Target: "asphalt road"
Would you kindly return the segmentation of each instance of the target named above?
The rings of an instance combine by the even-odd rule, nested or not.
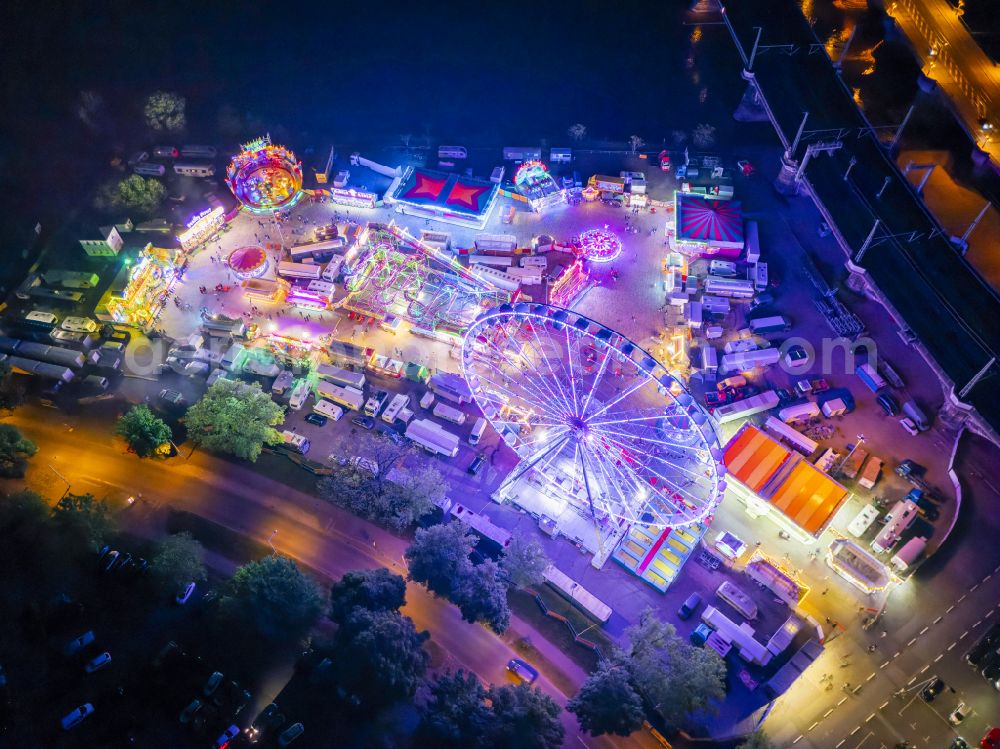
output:
[[[265,542],[275,529],[273,542],[278,552],[291,556],[321,574],[335,579],[348,570],[383,565],[404,574],[402,557],[406,542],[363,520],[257,472],[200,451],[182,450],[181,456],[165,461],[141,460],[125,451],[123,444],[112,437],[108,411],[114,408],[114,402],[106,401],[89,410],[87,418],[71,417],[40,406],[26,405],[6,419],[40,446],[27,476],[28,484],[56,496],[69,486],[76,493],[92,492],[97,497],[141,494],[141,503],[187,511]],[[509,643],[526,636],[552,668],[545,667],[537,685],[563,707],[585,677],[584,671],[524,622],[515,618],[510,631],[502,639],[484,627],[463,622],[456,607],[429,594],[423,586],[409,585],[405,613],[413,618],[417,628],[430,630],[435,645],[445,652],[447,665],[471,670],[486,682],[501,683],[508,678],[504,664],[519,653]],[[567,746],[610,747],[656,746],[650,736],[640,733],[627,738],[594,738],[581,732],[574,716],[563,712]]]
[[[946,545],[912,579],[891,594],[883,620],[866,632],[854,620],[846,633],[828,642],[828,655],[806,672],[790,692],[777,701],[766,727],[780,743],[818,749],[863,749],[892,746],[904,739],[919,747],[947,747],[956,734],[975,745],[989,726],[1000,724],[1000,694],[961,659],[991,624],[1000,620],[1000,559],[994,542],[1000,532],[1000,523],[993,508],[1000,497],[990,467],[997,465],[996,450],[982,439],[965,435],[955,467],[962,479],[963,501],[959,519]],[[936,674],[957,691],[944,693],[928,706],[916,696],[923,684]],[[956,731],[944,719],[960,701],[965,701],[974,711]],[[823,678],[831,673],[831,688]],[[870,654],[866,648],[874,643],[876,650]]]

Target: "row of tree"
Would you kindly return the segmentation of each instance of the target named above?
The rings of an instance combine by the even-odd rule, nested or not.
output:
[[[708,123],[697,124],[690,134],[690,140],[698,149],[709,149],[715,145],[716,135],[716,128]],[[567,135],[577,142],[583,141],[587,136],[588,128],[582,123],[576,123],[567,128]],[[689,139],[688,133],[682,130],[675,130],[671,133],[674,147],[683,146]],[[631,135],[627,140],[633,155],[647,143],[638,135]]]

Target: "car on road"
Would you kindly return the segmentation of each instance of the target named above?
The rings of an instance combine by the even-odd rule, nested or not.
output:
[[[231,741],[239,735],[240,729],[234,723],[224,730],[218,737],[213,745],[217,749],[223,749],[229,745]]]
[[[486,456],[482,453],[478,453],[467,469],[468,474],[477,475],[478,474],[487,461]]]
[[[507,670],[513,674],[522,681],[530,685],[534,683],[539,676],[538,670],[524,661],[516,658],[510,660],[507,665]]]
[[[955,738],[949,746],[949,749],[969,749],[969,744],[965,739],[960,736],[956,736]]]
[[[372,430],[375,425],[375,421],[372,417],[359,415],[351,419],[351,423],[362,428]]]
[[[877,396],[876,401],[881,408],[888,416],[893,417],[899,413],[899,404],[892,396],[886,393],[883,393]]]
[[[949,715],[948,718],[949,723],[956,726],[962,723],[969,714],[969,709],[965,702],[960,702]]]
[[[933,701],[943,690],[947,684],[939,677],[935,675],[929,678],[930,679],[925,687],[920,692],[921,699],[928,703]]]
[[[167,388],[163,388],[159,394],[159,399],[174,406],[182,405],[184,401],[184,396],[179,391]]]
[[[316,426],[321,427],[326,425],[328,418],[324,415],[313,412],[305,416],[305,421]]]
[[[304,726],[300,721],[291,725],[280,734],[278,738],[278,746],[283,748],[288,746],[300,736],[304,733]]]
[[[1000,727],[992,727],[984,736],[981,741],[980,744],[981,749],[1000,749]]]
[[[1000,690],[1000,657],[984,666],[981,670],[982,675],[995,689]]]
[[[93,673],[111,662],[111,657],[109,652],[103,652],[88,662],[85,666],[85,673]]]
[[[251,743],[256,743],[260,738],[264,731],[270,731],[277,730],[285,721],[285,716],[279,712],[279,708],[277,704],[273,702],[264,708],[254,720],[246,731],[247,737]]]
[[[189,582],[180,593],[178,593],[175,600],[178,605],[184,605],[189,601],[196,588],[196,582]]]
[[[179,718],[179,722],[182,724],[186,724],[192,721],[196,713],[202,709],[203,705],[202,701],[198,699],[194,699],[181,711]]]
[[[85,703],[74,710],[62,718],[60,722],[61,727],[66,731],[70,730],[78,725],[86,718],[94,712],[93,704]]]

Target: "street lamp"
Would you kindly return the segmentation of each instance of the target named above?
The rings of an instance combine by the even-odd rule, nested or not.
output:
[[[49,463],[47,465],[54,474],[66,484],[66,489],[62,495],[61,498],[66,496],[69,493],[71,486],[70,482],[58,471]]]
[[[275,547],[272,542],[273,537],[278,533],[278,529],[274,529],[267,539],[267,541],[271,548],[274,555],[277,556],[277,552]]]

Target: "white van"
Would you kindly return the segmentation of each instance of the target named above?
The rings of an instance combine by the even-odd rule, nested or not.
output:
[[[847,529],[855,537],[860,538],[875,521],[879,516],[879,511],[873,504],[867,504],[848,525]]]
[[[94,320],[88,318],[71,316],[65,318],[61,324],[61,328],[66,331],[82,333],[92,333],[97,331],[99,326]]]
[[[419,403],[421,408],[425,409],[429,409],[434,402],[435,401],[435,397],[434,393],[430,391],[426,391],[422,397]]]
[[[55,314],[35,310],[25,315],[25,321],[32,325],[49,328],[53,327],[58,323],[59,319]]]
[[[303,379],[298,381],[292,389],[289,399],[289,406],[294,410],[300,410],[303,406],[309,394],[309,384],[307,380]]]
[[[286,430],[281,433],[281,435],[285,446],[302,454],[307,454],[311,446],[310,442],[305,436]]]
[[[711,260],[709,267],[709,274],[717,276],[731,278],[737,276],[737,268],[735,263],[727,261],[717,260]]]
[[[327,399],[319,398],[313,406],[313,411],[328,417],[334,421],[338,421],[345,415],[345,410],[340,406]]]
[[[479,443],[484,433],[488,423],[485,417],[479,417],[475,423],[470,434],[469,440],[469,444],[474,446]]]

